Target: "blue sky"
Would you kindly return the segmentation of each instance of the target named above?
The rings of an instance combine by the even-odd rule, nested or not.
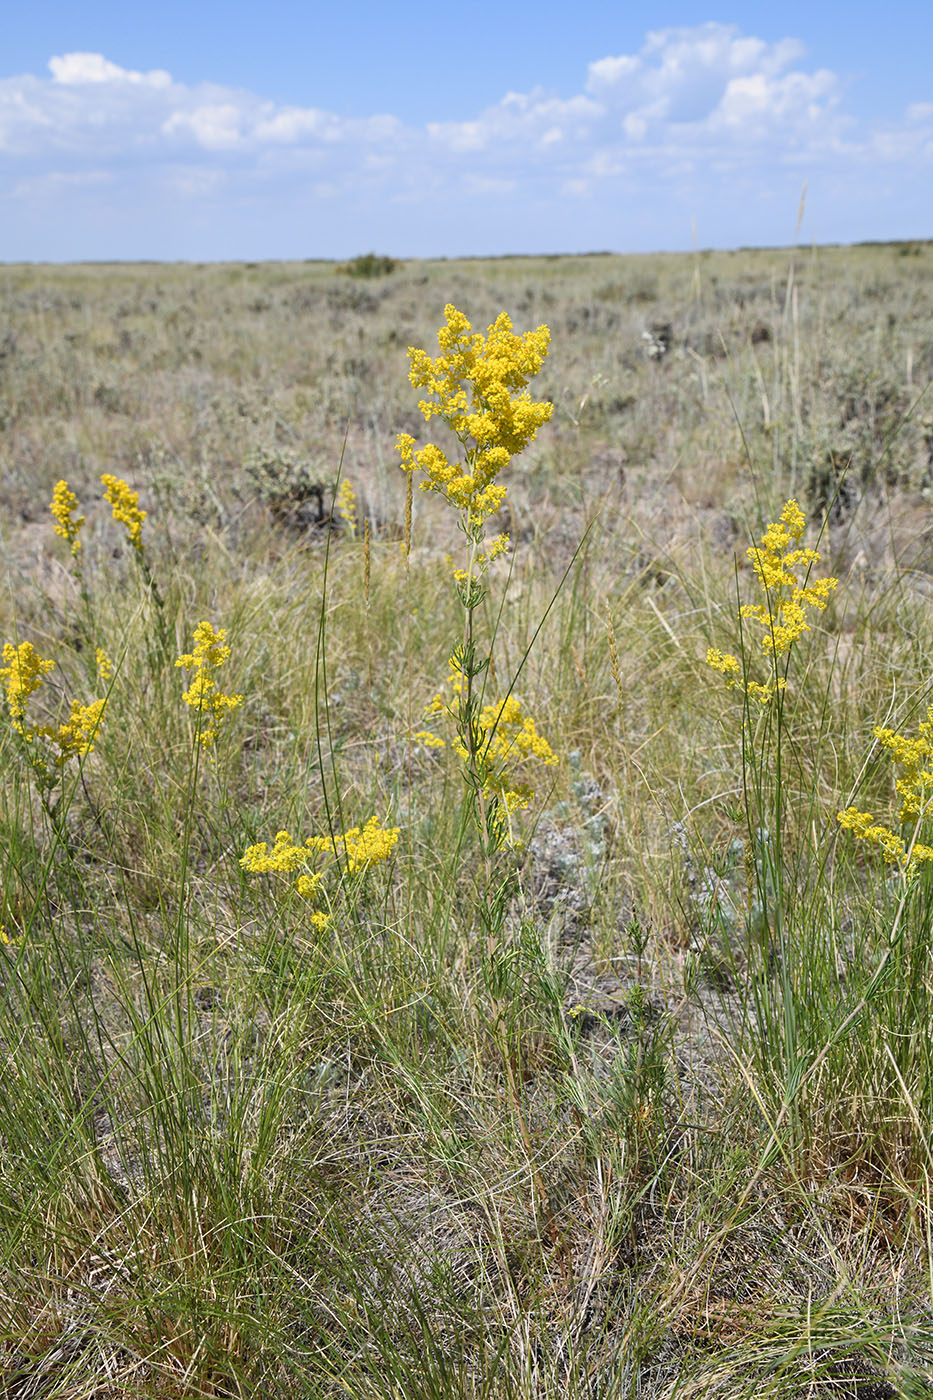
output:
[[[225,3],[165,0],[158,6],[37,0],[6,15],[0,42],[0,260],[340,258],[371,249],[405,257],[520,252],[678,249],[699,246],[786,243],[793,238],[801,187],[808,184],[803,239],[820,242],[933,236],[933,6],[925,3],[785,3],[779,7],[568,3],[373,4]]]

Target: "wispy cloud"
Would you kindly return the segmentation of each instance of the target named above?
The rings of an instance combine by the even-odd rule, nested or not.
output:
[[[538,232],[527,244],[541,243],[541,217],[551,202],[555,212],[550,235],[567,247],[567,203],[590,201],[608,229],[632,195],[681,212],[682,227],[713,190],[741,189],[742,210],[734,241],[748,240],[748,200],[756,190],[767,205],[785,177],[840,180],[849,171],[877,165],[889,179],[933,164],[933,103],[906,95],[903,121],[864,130],[846,107],[846,87],[837,73],[807,65],[804,46],[792,37],[771,43],[720,23],[650,32],[637,52],[605,55],[591,62],[575,93],[512,92],[467,120],[407,125],[388,113],[349,118],[322,109],[274,103],[253,92],[211,83],[181,84],[163,70],[128,70],[95,53],[69,53],[51,58],[48,76],[0,77],[0,198],[8,220],[18,203],[27,228],[29,204],[56,189],[62,201],[79,200],[89,229],[95,192],[114,180],[131,182],[137,198],[173,187],[182,205],[277,198],[281,217],[307,217],[308,202],[344,203],[350,217],[378,204],[397,251],[425,251],[404,230],[448,232],[455,222],[461,239],[483,227],[474,204],[500,209],[499,228],[515,247],[523,210]],[[495,221],[490,221],[486,251],[495,251]],[[632,246],[622,227],[613,243]],[[581,229],[575,246],[592,242]],[[913,209],[922,209],[914,180]]]

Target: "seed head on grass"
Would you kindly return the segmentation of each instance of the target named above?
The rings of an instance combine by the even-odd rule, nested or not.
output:
[[[81,548],[80,531],[85,523],[85,516],[77,514],[78,498],[70,489],[65,480],[60,480],[53,489],[53,497],[49,508],[56,521],[54,528],[55,534],[63,538],[70,546],[72,556],[76,556]]]
[[[242,705],[243,694],[227,695],[219,690],[213,673],[226,663],[230,655],[230,647],[226,645],[226,629],[215,631],[209,621],[203,621],[195,628],[193,652],[178,656],[175,666],[195,670],[192,683],[182,696],[185,704],[196,711],[199,717],[198,743],[205,749],[213,746],[225,715]]]

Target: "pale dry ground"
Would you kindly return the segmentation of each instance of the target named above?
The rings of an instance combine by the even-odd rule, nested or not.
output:
[[[0,268],[0,525],[4,555],[2,639],[30,637],[76,691],[87,686],[88,622],[46,506],[64,476],[88,515],[84,555],[94,642],[123,660],[105,726],[68,817],[67,859],[56,856],[6,743],[4,924],[31,929],[25,953],[5,952],[1,1040],[11,1082],[3,1135],[0,1333],[11,1395],[723,1396],[927,1396],[933,1352],[929,1239],[929,1065],[929,902],[911,915],[912,952],[856,1029],[817,1065],[772,1157],[768,1137],[788,1093],[859,1000],[884,949],[892,898],[874,861],[854,859],[833,818],[855,793],[891,812],[890,772],[869,757],[874,723],[915,723],[933,652],[933,246],[408,264],[368,282],[324,264]],[[457,772],[408,739],[443,680],[458,624],[448,559],[461,544],[438,499],[416,495],[411,561],[403,559],[404,481],[393,450],[397,432],[425,433],[406,374],[406,346],[431,346],[449,300],[483,329],[505,308],[519,329],[548,323],[553,350],[534,390],[554,400],[554,419],[510,473],[507,514],[514,551],[495,654],[496,678],[511,676],[569,566],[517,690],[564,761],[545,775],[525,831],[510,987],[512,1044],[534,1163],[506,1091],[475,934],[472,870],[457,867]],[[807,638],[792,679],[785,777],[788,947],[770,948],[755,934],[755,862],[743,807],[741,706],[703,663],[707,645],[737,647],[736,590],[752,598],[743,551],[793,494],[840,589]],[[376,812],[404,829],[397,863],[331,946],[315,940],[268,886],[240,878],[237,856],[279,828],[314,831],[331,774],[354,822]],[[138,487],[171,645],[182,651],[202,616],[230,630],[230,684],[244,693],[221,771],[206,776],[193,820],[184,815],[190,732],[175,673],[155,646],[155,617],[97,483],[108,471]],[[360,539],[325,524],[340,463],[373,535],[369,598]],[[183,1006],[167,1030],[160,1020],[178,982],[179,849],[190,839]],[[325,614],[329,729],[323,733],[317,631]],[[17,1112],[36,1082],[34,1146]],[[794,1027],[782,1007],[785,971],[798,1001]]]

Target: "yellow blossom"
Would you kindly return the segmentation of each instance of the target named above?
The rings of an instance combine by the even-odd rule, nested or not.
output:
[[[906,856],[906,848],[903,840],[892,831],[881,824],[875,822],[872,814],[849,808],[837,813],[837,819],[843,828],[851,830],[856,837],[878,845],[881,849],[885,859],[890,863],[904,864]]]
[[[300,868],[307,859],[307,850],[303,847],[294,844],[287,830],[279,830],[276,835],[272,849],[264,842],[249,846],[238,864],[250,873],[264,873],[274,871],[290,873]]]
[[[416,451],[414,438],[408,433],[399,434],[397,444],[403,470],[422,473],[421,490],[441,493],[475,529],[501,508],[507,489],[495,481],[501,471],[533,440],[539,427],[550,419],[554,407],[549,401],[532,401],[525,386],[540,369],[548,352],[550,333],[546,325],[517,336],[508,315],[503,312],[489,328],[486,336],[471,333],[471,323],[450,303],[445,308],[445,323],[438,332],[439,356],[433,359],[422,349],[409,348],[410,383],[431,395],[418,403],[426,423],[439,416],[459,442],[465,460],[452,460],[433,442]]]
[[[203,621],[195,628],[193,653],[179,655],[175,663],[176,667],[193,669],[195,673],[191,684],[182,697],[185,703],[203,716],[198,736],[199,743],[204,747],[210,747],[215,741],[224,715],[240,706],[244,698],[242,694],[230,695],[220,693],[212,673],[228,661],[231,649],[225,644],[226,634],[225,628],[215,632],[210,621]]]
[[[51,725],[40,731],[57,746],[59,751],[56,762],[62,766],[72,757],[80,757],[92,751],[94,739],[101,723],[107,703],[105,699],[99,699],[88,705],[83,705],[76,701],[72,701],[69,720],[56,728]]]
[[[413,736],[413,739],[428,748],[442,748],[446,747],[446,741],[442,738],[427,730],[417,731]]]
[[[39,738],[47,739],[59,750],[54,761],[61,767],[71,758],[80,757],[90,752],[106,706],[106,700],[102,698],[87,705],[72,701],[68,720],[59,725],[42,725],[29,729],[26,724],[28,699],[42,684],[43,677],[54,669],[55,661],[41,658],[31,643],[25,642],[16,647],[8,643],[3,647],[3,659],[7,664],[0,668],[0,677],[3,681],[12,726],[30,743]],[[44,758],[36,755],[31,762],[44,781],[49,778],[48,764]]]
[[[100,481],[105,488],[105,497],[111,505],[114,520],[126,527],[130,542],[137,551],[143,551],[142,528],[147,512],[138,508],[138,492],[132,490],[127,483],[111,474],[103,474]]]
[[[741,666],[739,660],[734,655],[723,652],[715,648],[709,648],[706,657],[707,664],[724,675],[730,687],[737,684],[741,675]]]
[[[535,790],[524,777],[528,765],[535,762],[551,767],[559,761],[546,738],[538,732],[534,718],[525,714],[517,697],[511,694],[503,701],[487,704],[481,708],[475,726],[476,743],[472,759],[484,776],[482,791],[485,798],[496,797],[508,815],[527,808]],[[443,715],[452,725],[458,725],[457,697],[463,694],[463,674],[456,652],[450,659],[451,671],[448,681],[453,696],[448,704],[440,693],[424,708],[425,717]],[[427,748],[445,748],[448,741],[429,730],[421,730],[412,737]],[[457,731],[450,741],[450,746],[464,762],[471,762],[471,755],[463,734]]]
[[[19,937],[9,935],[4,925],[0,925],[0,946],[14,947],[21,943],[22,939]]]
[[[14,728],[28,740],[33,736],[25,726],[28,699],[42,684],[43,677],[55,668],[54,660],[41,658],[31,643],[23,642],[17,647],[5,642],[3,649],[4,666],[0,668],[0,678],[3,682],[10,719]]]
[[[744,620],[755,623],[762,628],[761,646],[773,660],[787,652],[809,627],[805,609],[824,611],[830,595],[837,587],[837,579],[830,577],[800,582],[797,574],[802,565],[808,569],[821,558],[816,550],[798,547],[806,525],[805,517],[796,500],[790,499],[783,508],[779,520],[768,525],[758,545],[748,548],[747,555],[764,595],[764,601],[742,605],[740,615]],[[706,659],[709,665],[723,675],[729,687],[742,685],[742,667],[738,658],[717,648],[709,648]],[[764,684],[754,681],[746,682],[744,688],[749,697],[764,705],[786,684],[782,676]]]
[[[875,821],[872,814],[850,807],[838,813],[838,822],[856,837],[877,845],[888,862],[900,865],[908,876],[915,874],[922,863],[933,862],[933,846],[917,840],[918,824],[933,819],[933,706],[929,706],[925,720],[919,723],[916,738],[908,738],[889,728],[877,727],[874,734],[901,773],[894,783],[902,804],[897,819],[912,831],[912,846],[889,828]]]
[[[377,818],[372,816],[363,827],[354,827],[344,832],[342,836],[309,838],[306,844],[312,849],[333,853],[340,860],[345,858],[348,872],[354,873],[380,861],[388,859],[397,843],[401,828],[382,828]]]
[[[890,755],[895,765],[903,770],[896,783],[896,789],[902,800],[899,820],[903,822],[915,820],[930,814],[933,807],[933,706],[929,706],[926,720],[920,722],[916,739],[910,739],[900,735],[888,728],[876,728],[875,735]]]
[[[763,706],[768,704],[777,690],[783,690],[786,686],[785,678],[781,677],[771,684],[764,684],[752,681],[747,683],[746,690],[750,698],[755,700]]]
[[[109,680],[113,673],[113,662],[103,648],[97,647],[95,655],[97,673],[100,680],[105,681]]]
[[[300,874],[296,880],[295,887],[299,895],[308,899],[316,897],[324,877],[323,873],[316,872],[309,874]]]
[[[76,513],[78,502],[76,495],[70,490],[65,480],[60,480],[54,487],[50,510],[57,522],[54,528],[55,533],[66,540],[70,544],[72,556],[77,555],[81,547],[79,533],[85,522],[85,517]]]
[[[319,901],[324,889],[325,873],[310,868],[322,852],[352,873],[365,871],[375,863],[388,859],[394,849],[400,833],[399,828],[382,828],[376,818],[371,818],[363,828],[354,827],[335,837],[311,836],[302,844],[295,843],[286,829],[278,831],[271,849],[265,841],[249,846],[239,862],[240,866],[251,873],[278,873],[297,876],[292,887],[303,900]],[[310,918],[315,928],[322,930],[330,923],[330,915],[318,909],[311,913]]]
[[[804,607],[824,611],[830,594],[837,586],[837,579],[828,577],[801,584],[796,571],[802,566],[809,567],[819,561],[820,554],[812,549],[794,547],[802,537],[805,526],[805,518],[796,500],[791,499],[785,504],[778,522],[769,525],[758,547],[749,547],[747,556],[755,571],[765,596],[764,604],[747,605],[740,610],[744,618],[758,622],[764,632],[761,643],[766,652],[776,655],[786,653],[794,642],[809,628]]]
[[[355,537],[357,533],[356,494],[348,478],[343,478],[335,499],[335,508],[348,527],[350,534]]]

